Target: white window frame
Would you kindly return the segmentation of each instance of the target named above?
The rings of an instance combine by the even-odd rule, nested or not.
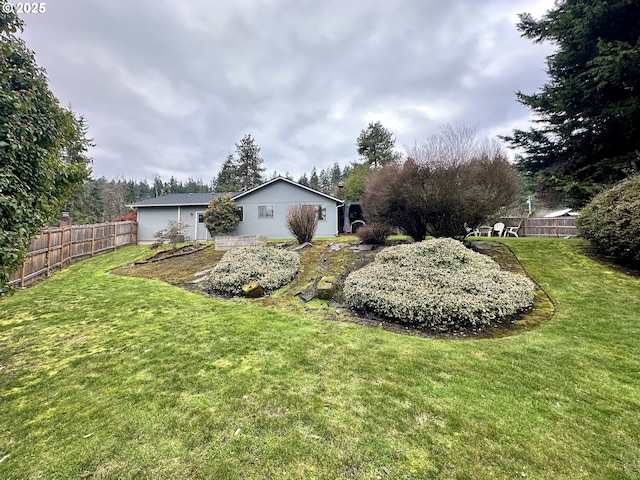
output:
[[[258,205],[258,218],[261,219],[273,219],[274,217],[274,206],[272,205]],[[264,212],[264,214],[260,213]]]
[[[303,204],[303,206],[310,206],[316,209],[317,213],[318,221],[327,221],[327,206],[326,202],[321,204]]]

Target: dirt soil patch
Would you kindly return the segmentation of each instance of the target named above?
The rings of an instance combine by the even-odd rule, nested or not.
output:
[[[369,251],[356,250],[356,242],[342,242],[320,241],[300,251],[302,268],[294,280],[288,285],[274,292],[269,296],[257,299],[234,298],[233,301],[260,305],[327,321],[347,321],[370,327],[382,328],[393,332],[427,337],[476,338],[491,338],[512,335],[532,328],[551,319],[555,310],[553,303],[543,290],[537,285],[533,309],[514,318],[506,318],[488,328],[455,332],[435,332],[400,323],[391,319],[378,317],[353,310],[344,303],[340,293],[331,301],[314,300],[305,302],[299,298],[300,293],[309,288],[323,276],[333,276],[343,282],[349,273],[371,263],[382,247]],[[226,252],[214,250],[210,244],[190,251],[183,251],[173,254],[164,253],[159,257],[116,269],[112,273],[120,275],[160,280],[176,286],[199,292],[199,287],[194,281],[198,275],[214,267]],[[468,243],[469,248],[490,256],[505,269],[514,273],[527,274],[517,258],[506,245],[498,242],[475,241]]]

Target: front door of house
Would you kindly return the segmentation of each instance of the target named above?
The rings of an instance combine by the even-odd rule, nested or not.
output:
[[[204,212],[196,212],[196,223],[197,221],[196,230],[196,240],[203,240],[201,241],[207,240],[210,238],[204,222]]]

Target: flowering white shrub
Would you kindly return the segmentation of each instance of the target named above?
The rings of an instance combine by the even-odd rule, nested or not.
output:
[[[242,286],[252,283],[259,283],[265,291],[272,291],[290,282],[294,277],[300,268],[300,262],[298,253],[267,247],[259,247],[252,246],[236,248],[227,252],[212,271],[208,279],[204,282],[202,287],[204,291],[220,293],[226,295],[242,295]]]
[[[350,274],[345,281],[344,294],[348,302],[355,308],[436,330],[455,330],[483,326],[532,306],[534,297],[534,284],[526,277],[501,270],[499,265],[488,257],[466,248],[461,242],[447,238],[442,238],[387,248],[377,255],[374,262]]]

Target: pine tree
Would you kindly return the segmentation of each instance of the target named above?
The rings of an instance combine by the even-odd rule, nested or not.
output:
[[[326,194],[332,194],[332,188],[331,177],[328,171],[322,168],[318,177],[319,179],[319,190]]]
[[[356,142],[357,150],[358,154],[375,169],[396,161],[400,158],[399,154],[393,150],[395,144],[395,140],[391,132],[382,126],[380,121],[374,123],[370,123],[366,129],[362,130]]]
[[[232,153],[229,153],[218,174],[215,180],[215,192],[239,192],[241,187],[238,172],[238,165]]]
[[[558,46],[556,53],[548,58],[547,74],[549,78],[538,93],[528,95],[517,91],[517,100],[532,110],[536,117],[535,126],[527,131],[515,130],[512,136],[503,138],[525,152],[518,162],[519,170],[532,179],[541,193],[551,191],[563,194],[576,205],[582,205],[598,190],[625,177],[638,170],[640,145],[640,20],[640,2],[627,0],[594,1],[580,0],[562,0],[538,21],[529,14],[521,14],[518,26],[523,35],[537,43],[548,41]]]
[[[304,174],[298,179],[298,183],[301,185],[309,187],[308,186],[310,185],[309,180],[306,173],[302,173]]]
[[[333,191],[339,184],[340,184],[343,179],[341,170],[339,165],[336,161],[331,168],[330,172],[331,182],[331,187]]]
[[[313,167],[311,174],[309,178],[309,187],[315,190],[319,190],[319,178],[317,172],[316,167]]]
[[[262,165],[264,161],[260,156],[260,150],[255,141],[248,133],[236,146],[236,151],[238,156],[237,165],[237,172],[240,183],[240,190],[246,191],[263,183],[264,179],[262,173],[266,170]]]

